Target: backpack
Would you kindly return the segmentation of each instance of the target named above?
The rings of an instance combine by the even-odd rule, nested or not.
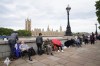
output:
[[[29,50],[30,50],[30,54],[31,56],[36,55],[36,53],[34,49],[33,48],[32,46]]]

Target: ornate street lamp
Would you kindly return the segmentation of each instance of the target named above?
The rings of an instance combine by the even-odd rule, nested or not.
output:
[[[97,38],[98,33],[97,30],[97,22],[96,25],[95,23],[96,29],[95,34]]]
[[[72,36],[71,27],[70,28],[69,17],[69,12],[71,9],[72,8],[68,5],[66,9],[67,13],[67,15],[68,23],[66,29],[65,36]]]

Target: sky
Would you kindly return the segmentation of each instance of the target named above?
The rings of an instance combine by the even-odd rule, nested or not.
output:
[[[50,29],[57,30],[59,30],[60,26],[62,26],[62,30],[65,31],[67,26],[67,13],[66,8],[68,5],[68,3],[71,8],[69,17],[70,21],[71,31],[74,32],[95,32],[96,26],[95,28],[95,23],[97,23],[99,25],[97,21],[97,18],[95,13],[96,11],[94,4],[95,6],[95,1],[98,1],[96,0],[0,0],[0,27],[10,28],[15,30],[24,29],[25,29],[25,19],[29,18],[29,20],[30,18],[32,23],[31,27],[32,25],[32,30],[34,30],[34,28],[41,28],[45,30],[46,31],[49,24]],[[98,31],[100,32],[99,28]]]

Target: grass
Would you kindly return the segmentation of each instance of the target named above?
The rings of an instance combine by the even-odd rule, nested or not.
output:
[[[4,66],[3,61],[4,60],[0,58],[0,66]]]

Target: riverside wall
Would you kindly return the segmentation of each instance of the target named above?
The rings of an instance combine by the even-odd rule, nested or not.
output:
[[[8,44],[8,41],[0,40],[0,58],[8,57],[10,54],[10,48]],[[25,41],[25,44],[26,42],[29,46],[34,48],[36,52],[36,50],[37,48],[35,40],[37,38],[24,38],[26,37],[18,39],[21,41]],[[61,40],[62,44],[64,44],[64,41],[67,41],[65,40],[71,37],[43,37],[44,40],[48,38],[51,40],[51,39],[56,38]]]

